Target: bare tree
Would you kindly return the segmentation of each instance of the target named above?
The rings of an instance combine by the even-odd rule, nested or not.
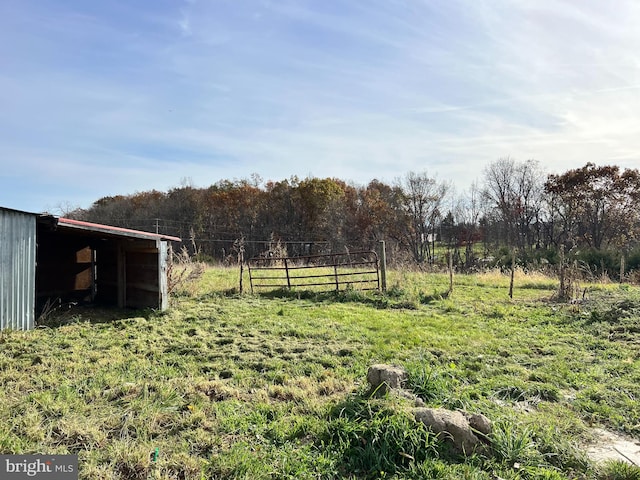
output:
[[[410,172],[398,183],[403,193],[403,205],[406,217],[404,233],[404,238],[412,252],[416,263],[422,263],[426,261],[432,264],[434,260],[434,249],[437,233],[435,228],[442,214],[442,206],[450,187],[446,182],[439,182],[434,178],[429,177],[426,172],[422,173]]]
[[[469,269],[475,262],[473,247],[474,244],[481,239],[481,233],[479,227],[479,222],[483,207],[482,202],[482,193],[475,181],[468,191],[457,198],[452,211],[457,225],[457,242],[464,247],[464,268]]]
[[[484,184],[483,195],[487,203],[489,217],[493,219],[494,223],[500,230],[498,238],[508,245],[522,249],[538,244],[539,236],[538,227],[543,204],[544,182],[545,178],[537,161],[516,162],[513,158],[506,157],[498,160],[488,165],[484,172]]]

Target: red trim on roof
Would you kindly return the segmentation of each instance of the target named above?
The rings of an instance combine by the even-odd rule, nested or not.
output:
[[[165,235],[119,227],[76,220],[60,217],[58,220],[58,225],[64,226],[77,227],[95,231],[115,234],[119,233],[127,235],[149,238],[150,239],[160,239],[181,242],[181,238]]]

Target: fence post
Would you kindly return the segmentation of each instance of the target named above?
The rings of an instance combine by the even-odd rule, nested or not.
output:
[[[453,253],[451,250],[448,255],[449,282],[449,286],[448,295],[452,295],[454,287],[453,282],[454,275],[453,268]]]
[[[565,256],[565,248],[564,244],[560,244],[559,261],[560,266],[559,269],[559,287],[558,294],[559,298],[563,300],[567,300],[568,295],[567,294],[566,275]],[[603,271],[604,273],[604,266]]]
[[[253,278],[252,275],[251,264],[249,260],[247,263],[247,267],[249,275],[250,285],[252,295],[254,292]]]
[[[386,254],[385,241],[380,239],[379,244],[380,268],[382,289],[383,293],[387,291],[386,273]]]
[[[288,266],[288,260],[286,256],[284,259],[285,270],[287,279],[287,284],[289,291],[291,288],[291,284]]]
[[[512,248],[511,254],[512,256],[510,277],[509,296],[512,300],[513,297],[514,279],[515,274],[516,258],[516,249]]]

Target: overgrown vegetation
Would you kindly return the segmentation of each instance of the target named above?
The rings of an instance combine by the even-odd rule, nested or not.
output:
[[[640,361],[637,335],[640,330],[640,290],[629,285],[586,285],[585,299],[573,304],[555,302],[558,281],[517,271],[513,300],[506,296],[510,278],[497,272],[456,278],[456,291],[447,297],[437,295],[447,283],[447,276],[390,271],[388,293],[343,292],[338,294],[287,291],[276,295],[253,296],[236,294],[237,269],[208,269],[195,285],[177,290],[173,308],[167,313],[77,309],[63,312],[52,325],[27,332],[1,332],[0,347],[0,452],[5,453],[78,453],[82,479],[320,478],[473,479],[638,479],[638,467],[616,463],[596,466],[584,455],[585,445],[594,440],[590,427],[594,424],[640,438]],[[495,421],[490,451],[466,459],[459,457],[410,416],[409,400],[392,396],[369,398],[364,380],[369,364],[381,362],[401,365],[409,371],[409,387],[430,405],[481,413]]]

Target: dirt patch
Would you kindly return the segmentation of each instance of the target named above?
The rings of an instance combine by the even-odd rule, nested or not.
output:
[[[587,446],[586,451],[591,460],[598,462],[602,462],[612,460],[623,461],[640,467],[640,441],[609,431],[602,429],[593,429],[594,437],[597,439],[594,443]]]

